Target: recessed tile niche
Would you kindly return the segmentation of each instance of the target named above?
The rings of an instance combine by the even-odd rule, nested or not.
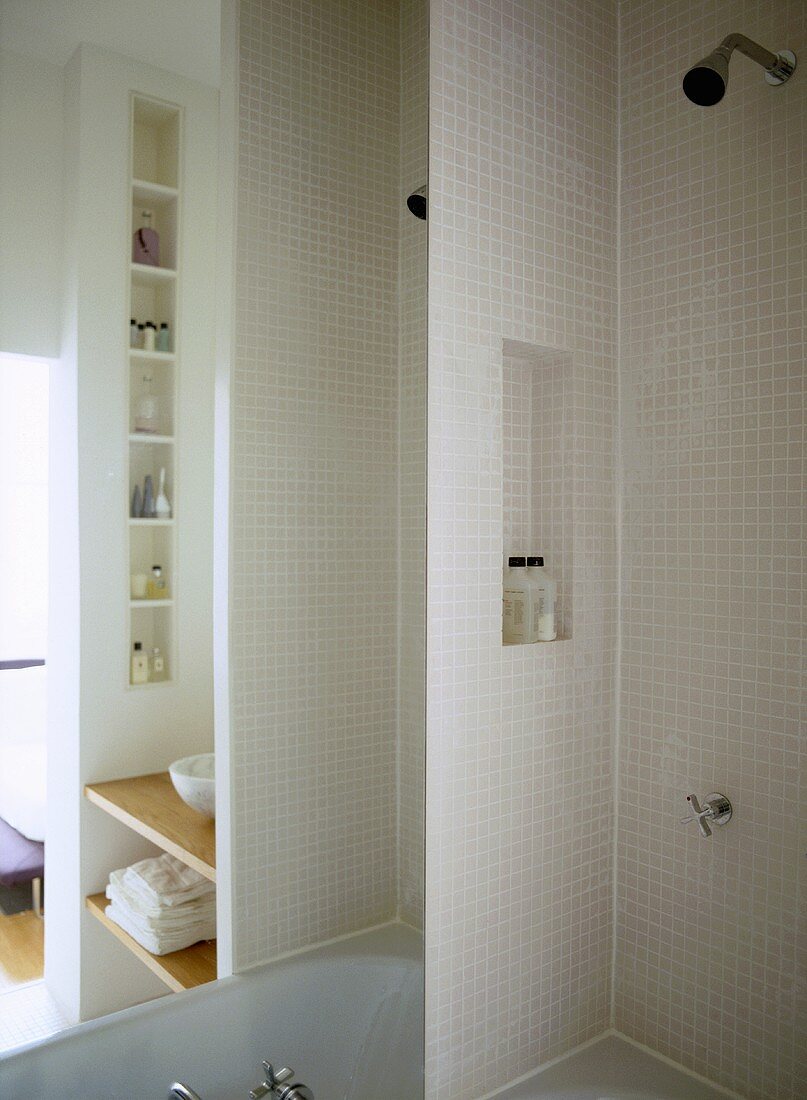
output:
[[[558,585],[557,621],[558,641],[571,638],[573,625],[572,593],[574,501],[574,413],[575,369],[573,359],[568,352],[510,340],[503,341],[503,561],[510,555],[544,555],[546,568]],[[538,646],[553,645],[542,641]]]

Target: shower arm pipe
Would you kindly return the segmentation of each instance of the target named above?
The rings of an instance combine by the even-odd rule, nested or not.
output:
[[[741,52],[769,72],[777,70],[780,63],[779,55],[768,50],[741,33],[732,33],[725,37],[715,52],[719,53],[724,56],[728,63],[734,50]]]

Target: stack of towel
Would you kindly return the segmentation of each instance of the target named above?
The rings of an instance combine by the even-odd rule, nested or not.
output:
[[[111,903],[105,914],[152,954],[161,955],[185,948],[198,941],[215,938],[215,885],[168,853],[158,857],[143,860],[129,867],[111,872],[106,894]]]

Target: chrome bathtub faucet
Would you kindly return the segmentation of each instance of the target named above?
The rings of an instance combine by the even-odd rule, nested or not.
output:
[[[701,807],[697,798],[694,794],[687,795],[687,801],[690,805],[692,812],[686,817],[680,819],[683,825],[695,820],[703,837],[708,838],[713,834],[710,824],[719,825],[726,825],[731,818],[733,810],[731,803],[727,797],[720,793],[708,794],[705,800],[705,807]]]
[[[263,1097],[267,1096],[282,1100],[315,1100],[313,1092],[302,1083],[285,1084],[293,1075],[293,1070],[287,1067],[280,1068],[276,1071],[270,1062],[264,1060],[262,1064],[265,1076],[265,1081],[249,1092],[250,1100],[259,1100]]]
[[[171,1085],[167,1100],[201,1100],[197,1093],[191,1088],[181,1082],[175,1082]]]

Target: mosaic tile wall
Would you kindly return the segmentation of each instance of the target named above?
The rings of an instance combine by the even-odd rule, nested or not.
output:
[[[232,680],[235,798],[234,941],[237,968],[249,967],[275,955],[392,918],[397,910],[397,437],[398,433],[399,11],[393,0],[242,0],[237,253],[237,346],[233,385]]]
[[[399,866],[399,916],[419,928],[423,926],[424,841],[425,675],[425,624],[426,384],[427,224],[415,218],[406,207],[406,197],[426,183],[428,172],[428,0],[400,0],[401,74],[399,237],[399,513],[399,818],[398,854]]]
[[[807,108],[807,8],[801,0],[669,0],[653,3],[622,2],[622,306],[624,439],[623,620],[616,1000],[616,1025],[629,1035],[755,1100],[793,1100],[807,1095],[807,897],[804,711],[805,379],[805,204]],[[684,72],[731,31],[741,31],[770,48],[795,50],[801,66],[787,86],[771,89],[751,61],[735,54],[726,98],[711,110],[691,105],[679,90]],[[732,798],[736,817],[708,841],[680,822],[690,791],[701,797],[717,789]]]
[[[429,345],[428,606],[426,985],[427,1097],[462,1100],[519,1076],[608,1027],[610,1013],[612,796],[610,763],[613,732],[617,605],[615,524],[617,108],[616,3],[506,0],[431,0]],[[574,637],[568,642],[501,647],[501,588],[505,530],[503,467],[503,339],[566,352],[576,375],[574,443],[570,449],[567,491],[572,494]]]

